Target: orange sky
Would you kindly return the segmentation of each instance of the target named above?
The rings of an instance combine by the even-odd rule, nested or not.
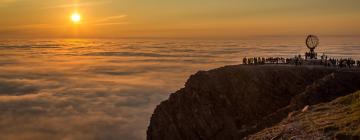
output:
[[[76,0],[4,0],[0,0],[0,37],[4,38],[23,37],[36,37],[40,38],[49,37],[90,37],[94,38],[107,37],[153,37],[182,38],[204,37],[217,38],[233,38],[246,36],[269,35],[302,35],[311,33],[322,35],[360,35],[360,29],[358,25],[360,22],[360,0],[303,0],[299,1],[279,0],[162,0]],[[82,20],[80,24],[76,25],[71,22],[69,17],[74,10],[79,12],[82,16]]]

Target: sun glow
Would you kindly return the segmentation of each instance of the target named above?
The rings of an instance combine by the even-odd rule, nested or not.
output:
[[[75,12],[73,13],[72,13],[71,17],[71,21],[76,24],[80,23],[81,19],[81,15],[79,13]]]

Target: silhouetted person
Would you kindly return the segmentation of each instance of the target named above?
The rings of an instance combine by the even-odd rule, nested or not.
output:
[[[346,67],[347,63],[346,65],[346,60],[342,59],[340,59],[339,62],[339,67],[341,68]]]
[[[354,67],[356,64],[355,60],[351,59],[351,67]]]
[[[265,64],[265,58],[262,58],[262,64]]]

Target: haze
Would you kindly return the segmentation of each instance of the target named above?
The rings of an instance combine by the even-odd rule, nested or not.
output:
[[[0,37],[4,38],[25,37],[36,37],[40,38],[51,37],[87,37],[96,38],[109,37],[113,38],[122,37],[135,37],[160,38],[164,37],[185,38],[201,37],[222,38],[230,38],[247,36],[278,35],[302,35],[310,33],[321,35],[360,35],[360,29],[357,24],[360,22],[360,1],[356,0],[303,0],[299,1],[279,0],[176,0],[80,0],[76,1],[64,0],[0,0]],[[74,25],[68,18],[75,9],[82,15],[82,23],[79,25]]]

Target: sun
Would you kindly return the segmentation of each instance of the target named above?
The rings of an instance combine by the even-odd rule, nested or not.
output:
[[[75,12],[71,14],[71,21],[76,24],[80,23],[81,19],[81,15],[79,13]]]

